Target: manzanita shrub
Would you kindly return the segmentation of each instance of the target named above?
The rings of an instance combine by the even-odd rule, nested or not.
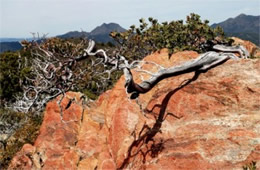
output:
[[[220,44],[231,45],[232,41],[231,39],[225,37],[223,29],[220,27],[214,28],[210,28],[208,20],[202,21],[199,15],[192,13],[187,18],[185,24],[182,19],[177,21],[165,22],[159,23],[157,19],[152,18],[148,18],[149,24],[143,18],[139,20],[141,26],[137,27],[133,25],[125,32],[120,33],[118,32],[111,32],[110,36],[118,43],[120,49],[120,54],[127,56],[130,59],[140,59],[152,52],[159,50],[163,48],[167,48],[170,55],[175,52],[179,51],[188,50],[193,50],[201,53],[210,50],[214,44]]]

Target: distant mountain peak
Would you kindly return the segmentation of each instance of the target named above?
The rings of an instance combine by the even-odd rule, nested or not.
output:
[[[230,18],[222,22],[215,24],[214,23],[211,27],[215,28],[215,27],[219,26],[223,28],[226,35],[231,36],[235,36],[245,40],[249,40],[258,45],[260,45],[260,40],[259,38],[260,34],[259,29],[260,31],[260,16],[247,15],[243,13],[242,13],[237,16],[233,18]]]
[[[116,23],[103,23],[102,25],[98,26],[93,30],[89,33],[92,35],[104,34],[108,34],[113,31],[115,31],[122,32],[127,31],[118,24]]]
[[[68,32],[62,35],[58,35],[57,37],[62,38],[84,38],[89,36],[89,33],[84,31],[72,31]]]
[[[104,23],[100,26],[112,26],[110,25],[121,26],[119,24],[111,22],[112,23]]]
[[[243,13],[242,13],[235,18],[242,17],[249,16]]]
[[[114,31],[123,32],[127,30],[123,28],[119,25],[119,24],[111,22],[112,23],[104,23],[99,26],[98,26],[90,32],[80,31],[71,31],[65,34],[57,36],[57,37],[64,38],[74,38],[87,37],[87,38],[95,40],[97,42],[107,43],[108,42],[113,42],[113,39],[109,36],[110,32]]]

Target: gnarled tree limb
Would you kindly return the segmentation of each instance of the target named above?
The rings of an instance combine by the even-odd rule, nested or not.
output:
[[[168,68],[160,67],[158,73],[151,73],[145,69],[141,71],[147,73],[152,77],[148,80],[143,81],[139,84],[135,83],[130,69],[139,68],[141,67],[136,66],[137,61],[135,61],[130,64],[128,62],[123,56],[117,56],[117,60],[113,60],[106,55],[104,51],[102,51],[104,58],[104,63],[107,63],[119,65],[119,69],[123,69],[125,77],[125,85],[127,93],[131,94],[130,99],[134,99],[138,97],[140,93],[145,93],[152,89],[157,83],[164,79],[171,77],[176,76],[187,73],[194,72],[204,72],[212,68],[221,64],[230,59],[239,59],[234,53],[239,53],[241,58],[247,58],[249,55],[248,51],[242,46],[238,46],[232,47],[221,45],[216,45],[212,48],[220,52],[220,53],[213,51],[202,54],[196,59],[183,63],[180,65]],[[94,55],[99,52],[93,53],[91,51],[95,45],[93,41],[90,41],[91,48],[88,48],[86,51],[88,55]]]
[[[38,111],[43,108],[44,104],[53,98],[71,89],[74,85],[75,79],[79,79],[82,75],[86,73],[86,70],[76,74],[72,71],[73,67],[76,67],[76,63],[89,57],[90,56],[95,56],[98,58],[92,63],[92,67],[99,65],[103,65],[104,71],[100,72],[93,67],[92,70],[96,75],[101,75],[100,78],[106,81],[110,78],[111,73],[118,70],[123,70],[125,77],[125,84],[126,92],[130,94],[130,98],[134,99],[138,97],[140,93],[145,93],[152,89],[157,83],[164,79],[175,76],[187,73],[194,72],[200,73],[221,64],[230,59],[239,59],[234,53],[239,53],[241,58],[248,58],[248,51],[242,46],[231,47],[220,45],[215,45],[213,49],[217,50],[202,54],[197,58],[174,67],[165,68],[154,62],[136,60],[131,63],[123,56],[122,56],[115,52],[113,57],[107,55],[105,50],[101,49],[94,52],[93,51],[95,44],[91,39],[87,48],[82,55],[76,57],[72,55],[68,59],[61,61],[55,58],[53,53],[42,48],[36,44],[37,49],[35,53],[36,58],[33,61],[33,71],[36,77],[27,79],[32,83],[24,86],[24,95],[15,102],[12,106],[13,109],[20,111],[27,112],[33,108]],[[132,74],[131,69],[150,75],[149,79],[143,81],[139,84],[135,82]],[[148,70],[141,69],[144,64],[151,64],[158,67],[158,72],[153,73]],[[97,87],[98,83],[96,83]]]

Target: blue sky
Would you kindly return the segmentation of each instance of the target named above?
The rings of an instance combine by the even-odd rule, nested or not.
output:
[[[223,21],[230,17],[234,17],[242,13],[250,15],[260,15],[260,0],[0,0],[0,37],[13,37],[22,38],[31,37],[30,32],[49,33],[49,36],[59,35],[69,31],[78,30],[90,31],[103,23],[115,22],[126,28],[133,24],[138,25],[138,20],[143,17],[144,18],[152,17],[156,18],[161,22],[181,19],[185,19],[187,15],[193,12],[199,14],[204,19],[208,19],[211,24]]]

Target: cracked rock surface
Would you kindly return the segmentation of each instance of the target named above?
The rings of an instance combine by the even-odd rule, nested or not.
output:
[[[156,170],[189,169],[241,169],[245,165],[253,161],[257,162],[256,166],[260,169],[260,59],[243,60],[229,61],[200,75],[197,80],[183,86],[183,81],[194,77],[192,73],[163,80],[147,93],[140,95],[138,101],[128,99],[124,86],[124,76],[117,82],[114,88],[101,95],[97,101],[86,105],[81,93],[68,92],[59,103],[61,96],[47,104],[43,122],[37,139],[33,146],[28,144],[24,145],[21,151],[17,153],[10,164],[9,169],[98,169],[102,170],[115,169],[152,169]],[[167,50],[159,52],[146,57],[145,60],[152,61],[167,67],[198,57],[196,52],[188,51],[176,53],[169,60]],[[133,74],[137,82],[141,81],[138,77],[139,73],[135,72]],[[148,66],[148,70],[154,70]]]

